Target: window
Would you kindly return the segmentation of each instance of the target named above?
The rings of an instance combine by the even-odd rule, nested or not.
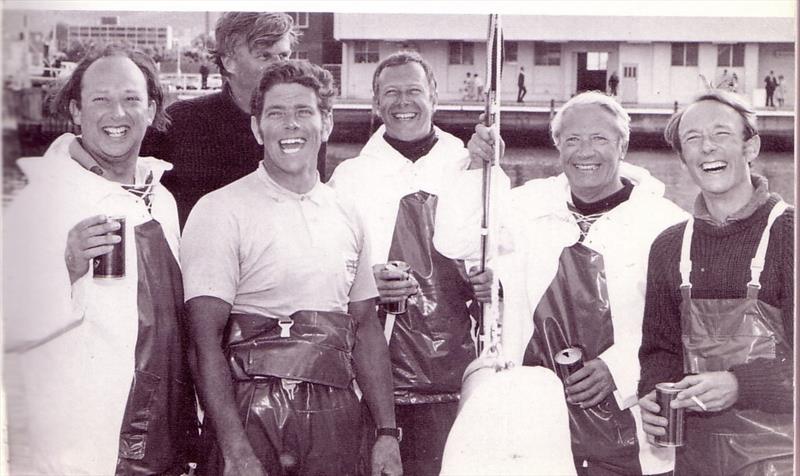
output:
[[[698,43],[672,43],[671,66],[698,66]]]
[[[464,65],[472,65],[474,62],[474,44],[467,42],[449,42],[449,65],[456,65],[460,64]]]
[[[722,44],[718,45],[718,56],[717,65],[719,66],[734,67],[744,67],[744,43],[738,43],[736,44]]]
[[[556,66],[560,65],[561,49],[561,45],[558,43],[534,42],[534,65],[551,66]]]
[[[379,59],[379,45],[377,41],[354,41],[354,57],[355,63],[377,63]]]
[[[288,15],[292,17],[296,26],[299,28],[309,28],[309,12],[288,12]]]
[[[636,78],[637,76],[637,67],[635,66],[624,66],[623,71],[623,77],[628,78]]]
[[[603,71],[607,69],[608,53],[606,52],[587,52],[587,70],[592,71]]]
[[[507,62],[518,62],[518,43],[514,41],[504,41],[504,60]]]

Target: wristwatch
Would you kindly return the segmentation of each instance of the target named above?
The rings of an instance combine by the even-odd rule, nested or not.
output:
[[[402,441],[403,431],[402,433],[402,428],[396,427],[398,428],[381,427],[383,428],[376,428],[376,437],[381,436],[391,436],[397,439],[398,442]]]

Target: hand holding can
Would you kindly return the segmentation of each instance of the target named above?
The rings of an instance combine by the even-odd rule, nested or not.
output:
[[[380,297],[380,306],[387,314],[403,314],[406,310],[408,297],[417,292],[417,286],[410,274],[410,267],[406,262],[394,260],[389,262],[384,265],[376,265],[373,270]]]
[[[659,446],[672,447],[678,447],[683,446],[684,442],[685,423],[684,414],[684,408],[672,408],[670,404],[677,396],[682,389],[676,387],[675,383],[660,383],[656,385],[656,402],[660,408],[660,416],[667,419],[667,424],[664,435],[655,436],[654,442]]]
[[[94,215],[79,222],[68,231],[65,253],[65,263],[71,283],[75,282],[86,274],[93,265],[95,258],[112,252],[115,246],[121,242],[124,231],[124,225],[117,221],[110,220],[104,215]]]
[[[553,359],[555,363],[555,369],[557,374],[564,383],[568,377],[583,368],[583,353],[581,349],[577,347],[569,347],[554,354]]]

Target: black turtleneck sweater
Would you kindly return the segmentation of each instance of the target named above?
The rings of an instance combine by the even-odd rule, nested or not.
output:
[[[425,136],[419,139],[412,141],[404,141],[393,138],[386,133],[383,136],[384,140],[402,155],[413,162],[428,154],[437,142],[438,138],[435,133],[435,129],[432,127],[429,133]]]
[[[601,214],[607,212],[630,198],[634,185],[627,178],[620,178],[623,185],[621,189],[604,198],[594,202],[585,202],[573,194],[571,194],[572,202],[576,211],[583,215],[588,215]]]

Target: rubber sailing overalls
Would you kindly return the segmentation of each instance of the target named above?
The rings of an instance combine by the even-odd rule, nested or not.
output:
[[[182,474],[187,462],[194,461],[198,434],[196,406],[187,359],[188,339],[181,273],[177,262],[169,247],[160,224],[152,219],[134,227],[138,269],[137,300],[139,320],[135,356],[135,372],[121,427],[117,475]]]
[[[393,373],[395,405],[398,425],[404,427],[404,437],[400,447],[406,474],[438,474],[447,435],[456,417],[462,377],[467,365],[476,358],[476,350],[471,334],[470,302],[472,293],[464,271],[463,263],[445,257],[435,250],[432,240],[433,236],[437,196],[419,190],[400,199],[388,260],[405,260],[419,285],[419,292],[408,300],[407,312],[396,316],[393,325],[387,323],[385,312],[379,310],[379,317],[390,332],[389,345]]]
[[[523,365],[541,365],[555,371],[556,366],[553,357],[556,353],[569,347],[578,347],[582,349],[584,363],[594,359],[614,343],[614,333],[603,259],[602,255],[579,242],[561,250],[557,273],[535,309],[533,316],[535,331],[526,350]],[[639,449],[634,418],[629,409],[620,410],[614,396],[610,394],[603,401],[591,408],[582,409],[577,405],[568,405],[572,448],[576,469],[593,475],[593,468],[608,470],[618,474],[641,474],[642,470],[639,462]]]
[[[779,359],[792,354],[792,348],[786,341],[781,310],[758,299],[760,287],[760,273],[763,268],[772,224],[788,205],[782,201],[774,205],[751,265],[751,280],[747,285],[747,296],[742,299],[692,299],[690,275],[692,268],[690,256],[694,220],[690,219],[686,226],[682,243],[680,269],[682,284],[681,324],[684,353],[684,371],[688,374],[717,371],[728,371],[734,366],[758,359]],[[739,409],[732,407],[720,412],[702,413],[688,412],[686,432],[686,444],[676,452],[676,475],[792,475],[793,453],[793,419],[791,414],[774,414],[755,409]]]
[[[281,319],[249,314],[231,314],[224,335],[223,344],[234,384],[235,401],[249,442],[262,464],[270,475],[298,474],[307,475],[354,475],[359,457],[361,418],[358,399],[351,385],[355,376],[352,359],[356,327],[354,320],[346,313],[303,310]],[[208,458],[201,468],[201,475],[223,474],[224,462],[216,441],[212,422],[207,419],[208,425],[204,426],[204,437]]]

